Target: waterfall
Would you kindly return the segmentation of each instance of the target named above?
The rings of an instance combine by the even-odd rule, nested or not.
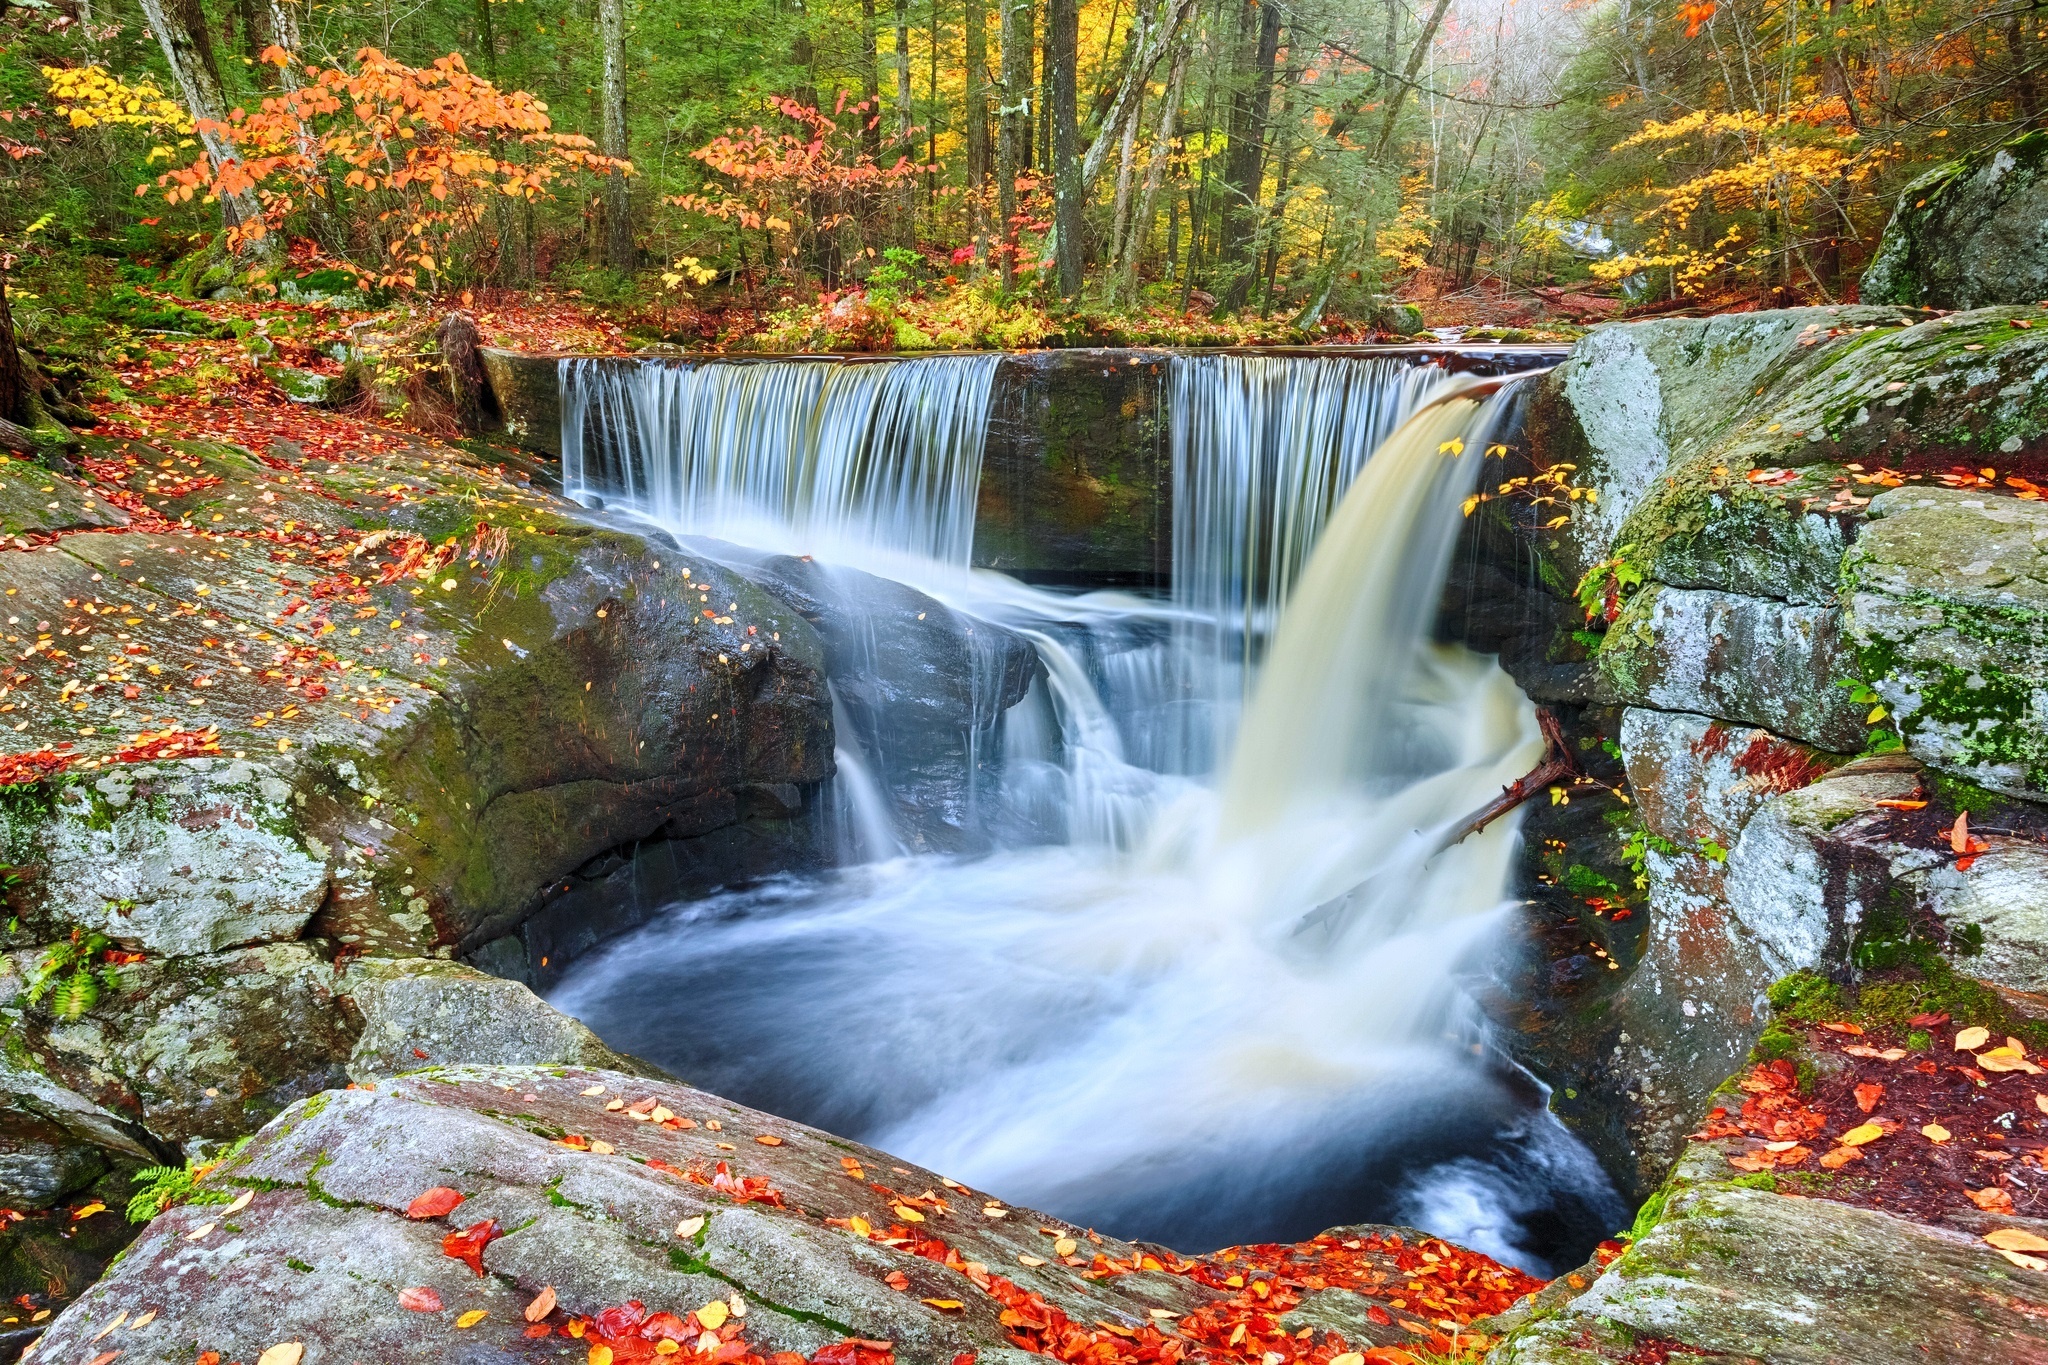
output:
[[[567,359],[560,361],[564,490],[572,496],[596,496],[681,531],[767,547],[822,552],[854,547],[901,552],[964,567],[971,552],[990,389],[1000,357],[973,355],[876,362],[802,361],[718,361],[683,364]]]
[[[578,965],[553,996],[618,1047],[659,1060],[723,1094],[877,1144],[1015,1202],[1186,1248],[1297,1237],[1346,1220],[1414,1220],[1525,1265],[1581,1254],[1622,1212],[1590,1157],[1548,1116],[1532,1083],[1480,1055],[1483,1033],[1454,983],[1460,965],[1498,935],[1516,838],[1512,817],[1446,850],[1436,836],[1530,768],[1542,746],[1530,705],[1495,661],[1428,640],[1441,580],[1486,443],[1512,402],[1431,367],[1356,359],[1205,357],[1175,361],[1166,379],[1176,476],[1176,581],[1171,599],[1049,593],[966,565],[965,543],[895,524],[838,531],[849,553],[933,546],[891,568],[965,622],[996,622],[1031,641],[1040,671],[989,745],[990,846],[972,855],[909,854],[723,894],[713,915],[676,911]],[[849,812],[875,811],[890,737],[870,734],[840,786]],[[862,448],[959,448],[959,433],[876,433]],[[633,410],[637,429],[703,448],[712,437],[650,422],[648,398]],[[870,817],[853,842],[871,859],[895,838]],[[807,372],[757,382],[825,394],[833,381]],[[688,509],[712,494],[685,486],[660,505]],[[784,493],[775,535],[805,522]],[[966,374],[917,380],[959,396]],[[584,386],[621,404],[629,380]],[[690,982],[688,1019],[677,1013],[678,972]],[[907,503],[882,498],[877,516],[907,515]],[[1534,1225],[1570,1230],[1538,1243]]]

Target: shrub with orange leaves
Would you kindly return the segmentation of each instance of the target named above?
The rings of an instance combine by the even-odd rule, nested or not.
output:
[[[845,227],[859,228],[884,201],[884,191],[902,185],[927,168],[902,157],[885,167],[859,145],[856,134],[878,115],[867,102],[848,104],[843,94],[832,116],[790,97],[770,97],[768,107],[788,122],[783,132],[734,128],[691,153],[716,175],[701,192],[670,197],[673,205],[747,228],[781,235],[784,259],[810,254],[820,240]]]
[[[441,57],[425,68],[412,68],[370,47],[357,52],[354,70],[305,66],[301,81],[290,54],[272,45],[262,60],[294,75],[294,87],[268,97],[254,110],[234,108],[222,124],[205,123],[200,130],[224,135],[240,156],[220,164],[206,154],[158,178],[157,185],[171,203],[254,191],[264,213],[230,229],[228,245],[236,250],[322,205],[340,213],[354,251],[367,259],[340,263],[371,283],[409,288],[440,286],[495,254],[486,218],[493,199],[532,201],[550,197],[557,183],[573,175],[633,171],[630,163],[601,156],[586,136],[555,131],[545,103],[526,91],[505,91],[469,71],[459,54]]]

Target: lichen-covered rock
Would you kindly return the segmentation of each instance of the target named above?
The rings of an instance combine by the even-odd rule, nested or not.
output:
[[[1840,559],[1856,532],[1871,487],[1851,464],[1913,472],[1994,464],[2001,469],[2048,456],[2048,334],[2030,326],[2039,309],[1995,308],[1931,319],[1880,308],[1817,308],[1599,327],[1537,388],[1527,426],[1536,465],[1573,464],[1572,480],[1597,496],[1570,504],[1571,522],[1551,534],[1545,553],[1572,582],[1600,561],[1620,556],[1656,582],[1814,604],[1834,602]]]
[[[919,1200],[922,1234],[943,1239],[961,1258],[1039,1294],[1080,1322],[1151,1323],[1153,1309],[1175,1317],[1222,1295],[1181,1276],[1145,1270],[1092,1281],[1051,1256],[1042,1227],[1088,1236],[1026,1209],[987,1217],[981,1197],[878,1152],[673,1084],[574,1068],[472,1068],[430,1072],[315,1098],[281,1116],[207,1183],[211,1189],[257,1191],[234,1215],[200,1204],[162,1215],[107,1277],[53,1321],[37,1355],[60,1362],[116,1345],[125,1361],[186,1364],[204,1349],[246,1361],[278,1342],[303,1342],[307,1365],[473,1354],[477,1359],[559,1359],[565,1338],[526,1338],[522,1309],[550,1286],[563,1314],[591,1315],[631,1299],[680,1316],[716,1299],[743,1303],[746,1339],[759,1351],[811,1351],[846,1336],[893,1341],[899,1360],[942,1363],[960,1352],[1008,1348],[1000,1303],[959,1270],[866,1239],[850,1220],[887,1229],[905,1195]],[[482,1252],[482,1277],[441,1253],[443,1236],[488,1218],[501,1230]],[[411,1221],[403,1212],[419,1193],[440,1184],[466,1196],[446,1217]],[[737,1199],[709,1185],[722,1163],[738,1178],[760,1179],[778,1202]],[[684,1130],[606,1106],[653,1099],[693,1126]],[[415,1285],[435,1289],[440,1308],[408,1312],[397,1296]],[[1130,1258],[1127,1244],[1091,1238],[1090,1253]],[[120,1313],[130,1323],[154,1309],[150,1322],[94,1339]],[[479,1309],[487,1315],[458,1330],[456,1319]],[[589,1147],[578,1151],[558,1140],[571,1134]]]
[[[508,438],[525,447],[558,457],[562,454],[560,358],[481,346],[477,350],[496,409],[501,413]]]
[[[313,854],[294,832],[290,785],[262,764],[203,758],[121,767],[61,790],[53,819],[13,831],[13,845],[32,844],[27,860],[39,866],[35,914],[54,931],[75,923],[104,933],[119,943],[159,955],[202,955],[245,944],[295,939],[327,897],[329,860]]]
[[[2034,303],[2048,297],[2048,132],[2037,131],[1937,167],[1907,185],[1860,284],[1865,301],[1967,309],[1990,305]]]
[[[2048,994],[2048,850],[2036,841],[1993,834],[1983,840],[1987,848],[1964,870],[1945,860],[1903,873],[1900,881],[1946,926],[1951,936],[1970,935],[1980,946],[1959,964],[1969,975],[2006,992],[2032,997],[2032,1012],[2041,1012]]]
[[[1871,502],[1872,521],[1844,566],[1847,631],[1861,653],[1863,674],[1889,704],[1909,749],[1927,762],[2009,795],[2048,800],[2048,505],[1985,492],[1908,486],[1888,491]]]
[[[1597,657],[1602,674],[1617,697],[1626,704],[1709,715],[1751,724],[1835,752],[1855,752],[1865,746],[1868,729],[1862,711],[1836,683],[1856,676],[1856,660],[1841,637],[1841,614],[1832,608],[1796,606],[1773,600],[1652,585],[1635,595],[1609,630]]]
[[[657,1075],[651,1069],[609,1050],[585,1025],[546,1006],[524,983],[494,977],[453,962],[357,959],[349,964],[348,993],[364,1024],[348,1061],[349,1077],[363,1083],[428,1067],[479,1063],[528,1066],[566,1064]]]
[[[1487,1357],[1488,1365],[1600,1365],[1645,1359],[1649,1348],[1670,1359],[1790,1365],[1978,1365],[1991,1361],[2030,1365],[2048,1362],[2048,1340],[2038,1325],[2048,1313],[2048,1273],[2015,1267],[1970,1233],[1816,1198],[1795,1198],[1729,1183],[1720,1153],[1707,1146],[1681,1167],[1655,1224],[1578,1297],[1553,1314],[1516,1333]]]

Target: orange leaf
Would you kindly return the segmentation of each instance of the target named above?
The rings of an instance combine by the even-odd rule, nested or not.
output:
[[[425,1313],[442,1311],[444,1304],[436,1289],[426,1286],[405,1288],[398,1294],[398,1301],[401,1307],[409,1311]]]
[[[460,1192],[448,1187],[433,1187],[420,1194],[407,1206],[406,1216],[413,1219],[429,1219],[445,1216],[466,1198]]]
[[[1873,1111],[1884,1095],[1884,1086],[1876,1083],[1862,1083],[1854,1087],[1854,1094],[1858,1108],[1867,1115]]]
[[[482,1256],[490,1241],[499,1235],[498,1223],[493,1219],[486,1219],[472,1225],[463,1231],[449,1234],[442,1241],[443,1256],[462,1261],[470,1266],[478,1278],[483,1276]]]

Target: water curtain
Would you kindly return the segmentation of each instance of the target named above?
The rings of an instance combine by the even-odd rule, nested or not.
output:
[[[572,496],[597,495],[685,533],[706,534],[769,548],[829,551],[841,547],[902,552],[962,567],[970,560],[991,386],[1000,356],[976,355],[868,362],[824,360],[665,362],[565,359],[560,362],[564,488]]]

